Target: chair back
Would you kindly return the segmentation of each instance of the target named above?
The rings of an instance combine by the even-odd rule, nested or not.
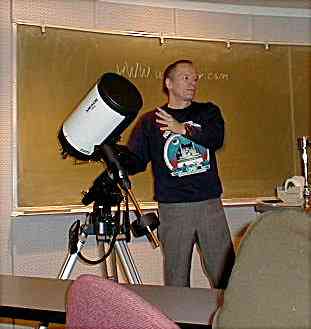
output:
[[[89,274],[83,274],[76,279],[70,287],[67,296],[66,325],[66,329],[178,329],[179,327],[171,320],[164,315],[161,311],[125,286],[116,282],[93,275]]]
[[[228,286],[224,293],[224,303],[214,319],[213,328],[222,329],[242,329],[300,328],[311,328],[311,216],[301,210],[283,209],[264,213],[252,224],[242,240]]]

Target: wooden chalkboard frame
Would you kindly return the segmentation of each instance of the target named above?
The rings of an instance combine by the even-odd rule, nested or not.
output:
[[[308,75],[308,70],[303,71],[299,65],[300,60],[295,60],[298,54],[310,52],[310,47],[302,47],[286,45],[276,45],[267,51],[261,44],[234,44],[229,49],[220,42],[199,40],[180,40],[176,38],[163,45],[156,40],[152,48],[157,42],[157,47],[165,47],[160,51],[167,56],[165,63],[161,63],[161,69],[166,66],[167,62],[183,57],[189,58],[189,53],[183,49],[186,44],[193,53],[190,59],[197,60],[201,58],[202,49],[200,48],[203,43],[208,44],[207,50],[212,59],[213,70],[207,70],[203,61],[199,66],[203,77],[203,82],[209,82],[209,94],[216,103],[221,106],[228,129],[226,142],[224,148],[218,153],[220,172],[224,181],[225,190],[224,199],[230,203],[245,204],[254,203],[256,199],[273,197],[275,185],[282,183],[285,178],[295,174],[299,174],[300,169],[295,140],[300,135],[310,135],[311,127],[306,122],[305,117],[310,118],[308,111],[310,100],[308,93],[308,86],[303,85],[304,80]],[[24,151],[27,147],[21,119],[24,114],[23,110],[28,107],[23,103],[23,89],[20,80],[28,75],[20,71],[21,66],[19,36],[22,30],[38,29],[42,38],[46,38],[54,31],[66,33],[93,33],[88,31],[75,31],[63,28],[49,27],[42,33],[41,27],[18,25],[16,35],[17,68],[16,73],[16,158],[14,162],[16,171],[15,184],[15,209],[34,211],[39,210],[67,212],[67,210],[80,211],[81,207],[78,202],[67,201],[63,204],[59,201],[38,203],[21,196],[24,187],[22,184],[26,171],[23,171],[25,166]],[[242,115],[240,111],[228,111],[228,104],[233,104],[240,110],[240,106],[230,92],[227,101],[222,101],[225,94],[221,89],[214,86],[216,81],[224,87],[228,77],[228,68],[244,60],[247,65],[242,65],[238,72],[244,80],[244,86],[254,84],[254,88],[262,87],[262,91],[249,89],[246,96],[251,98],[250,104],[254,113],[245,112],[245,118],[240,119]],[[269,118],[270,123],[257,121],[260,117],[261,109],[256,107],[258,102],[265,103],[256,97],[260,95],[271,98],[272,92],[284,97],[272,104],[271,108],[279,115],[281,133],[277,136],[271,135],[275,130],[275,122]],[[143,208],[156,207],[156,203],[152,199],[150,167],[147,174],[140,174],[134,178],[134,193],[138,186],[143,186],[142,190],[148,189],[148,197],[139,192],[138,198]],[[261,158],[255,151],[259,149],[269,155],[268,160],[273,159],[276,148],[267,150],[264,146],[271,141],[276,146],[283,149],[279,155],[279,162],[276,166],[271,163],[267,166],[255,162]],[[274,172],[272,176],[268,174],[257,179],[252,176],[241,181],[242,174],[247,175],[244,169],[249,169],[253,175],[268,168]],[[258,63],[258,67],[253,63],[251,58],[235,51],[243,48],[247,50],[253,48],[253,56],[264,54]],[[287,71],[276,78],[264,67],[268,60],[272,72],[282,62]],[[260,78],[272,83],[268,91],[261,83],[257,83],[251,73],[255,69],[260,70]],[[78,98],[82,99],[88,89],[79,87],[79,96],[75,95],[75,101],[68,106],[72,108],[78,103]],[[111,33],[110,38],[123,38],[127,41],[131,38],[148,39],[140,36],[122,36]],[[148,102],[148,109],[154,105],[158,105],[164,102],[164,97],[158,98],[156,103],[152,97]],[[236,178],[231,177],[238,170],[242,160],[249,161]],[[90,88],[95,82],[95,78],[100,76],[99,72],[92,72],[92,77],[86,85]],[[269,184],[270,188],[257,189],[255,193],[247,191],[252,184],[258,187]],[[239,157],[233,152],[236,147],[244,147],[245,154]],[[255,121],[256,126],[249,131],[242,121],[249,122]],[[158,80],[157,84],[160,90],[160,80],[161,70],[153,72]],[[230,146],[230,141],[235,138],[241,145]],[[199,92],[198,96],[199,100],[206,100],[206,94]],[[41,183],[31,199],[46,185]],[[308,69],[309,63],[306,55],[301,55]],[[216,66],[220,56],[223,61],[223,67]],[[89,185],[96,176],[89,175],[87,181]],[[235,56],[235,60],[232,64],[227,59],[231,56]],[[280,83],[286,83],[286,90],[281,90]],[[269,127],[269,134],[258,130]],[[239,128],[238,137],[234,131],[232,126]],[[247,143],[250,137],[254,138],[254,143]],[[59,125],[65,118],[64,114],[59,119]],[[140,68],[131,66],[132,72]],[[300,76],[295,76],[295,69],[299,72]],[[243,105],[243,97],[237,100]],[[31,63],[37,66],[40,60]],[[236,163],[227,163],[228,158]],[[272,60],[268,57],[273,55],[273,50],[275,56]],[[236,83],[238,79],[232,82],[237,89]],[[96,32],[101,35],[109,35],[104,33]],[[261,140],[266,138],[266,144]],[[247,135],[251,130],[252,136]],[[226,182],[230,178],[230,185]],[[282,134],[287,131],[284,138]],[[288,162],[288,167],[283,163]],[[122,74],[122,68],[118,68]],[[80,64],[84,62],[81,58]],[[239,192],[235,191],[236,186]],[[148,69],[147,64],[144,69]],[[28,150],[32,145],[28,145]],[[146,185],[146,176],[148,181]]]

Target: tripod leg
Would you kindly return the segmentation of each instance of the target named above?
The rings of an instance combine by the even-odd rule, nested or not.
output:
[[[120,260],[126,275],[129,283],[134,284],[142,284],[142,281],[129,249],[125,241],[123,240],[117,240],[115,243],[114,247]]]
[[[64,263],[58,276],[58,279],[60,279],[64,280],[68,279],[78,258],[78,254],[85,244],[86,242],[86,240],[82,241],[80,239],[77,244],[77,250],[75,253],[71,253],[69,252]]]
[[[103,241],[98,241],[97,243],[98,255],[101,259],[105,254],[105,245]],[[101,271],[104,278],[108,278],[109,277],[108,272],[107,265],[107,261],[105,258],[101,264],[100,263],[101,269]]]
[[[117,265],[116,249],[114,247],[113,249],[108,259],[109,259],[109,266],[110,272],[108,276],[108,278],[114,280],[115,282],[119,282],[118,278]]]

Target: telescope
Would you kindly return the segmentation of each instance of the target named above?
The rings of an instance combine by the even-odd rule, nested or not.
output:
[[[81,201],[85,206],[93,202],[93,211],[90,216],[90,223],[81,230],[86,234],[96,234],[96,237],[100,236],[106,242],[114,243],[116,236],[122,231],[111,214],[111,206],[117,206],[116,215],[120,210],[120,204],[124,199],[126,202],[126,209],[128,213],[128,196],[135,207],[136,220],[130,225],[124,225],[131,229],[135,237],[146,235],[154,248],[159,247],[159,242],[153,231],[159,224],[158,216],[154,213],[143,214],[131,189],[131,183],[127,174],[129,168],[124,168],[120,160],[120,150],[122,150],[122,157],[129,158],[134,156],[126,146],[117,145],[120,136],[136,117],[143,104],[142,96],[134,84],[119,74],[109,72],[104,73],[73,112],[65,119],[58,133],[58,137],[61,147],[61,153],[64,159],[69,155],[79,160],[92,161],[105,161],[107,168],[94,181],[90,189],[85,192]],[[130,236],[126,231],[127,242]]]
[[[62,156],[70,155],[79,160],[99,160],[103,155],[98,147],[107,144],[114,144],[123,132],[136,117],[143,104],[142,98],[136,87],[128,80],[122,76],[114,73],[105,73],[76,108],[64,122],[59,132],[58,136],[62,149]]]

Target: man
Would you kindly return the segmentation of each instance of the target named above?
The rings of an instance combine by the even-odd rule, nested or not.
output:
[[[227,284],[235,258],[230,233],[220,198],[222,191],[222,187],[218,174],[215,151],[223,145],[224,133],[224,121],[218,107],[211,103],[200,103],[193,101],[198,83],[198,75],[191,61],[185,60],[180,60],[168,66],[164,73],[163,88],[168,97],[168,103],[145,114],[133,131],[128,144],[130,151],[134,153],[139,160],[131,170],[130,174],[145,170],[148,162],[151,161],[154,178],[155,199],[158,200],[160,225],[158,231],[164,255],[164,277],[166,285],[185,286],[190,286],[190,271],[193,248],[196,242],[201,252],[203,262],[212,286],[216,288],[224,289]]]

